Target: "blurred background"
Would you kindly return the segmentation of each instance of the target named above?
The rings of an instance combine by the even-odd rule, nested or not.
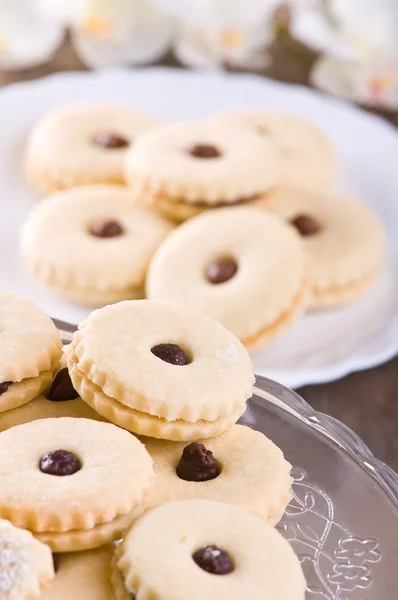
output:
[[[232,0],[12,0],[0,0],[0,83],[40,76],[54,70],[96,68],[159,63],[185,67],[253,71],[286,81],[308,84],[334,95],[347,99],[384,114],[398,124],[398,0]]]

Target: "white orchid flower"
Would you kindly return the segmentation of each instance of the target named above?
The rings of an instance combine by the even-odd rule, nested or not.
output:
[[[39,64],[48,59],[60,44],[64,35],[64,29],[52,18],[43,11],[39,10],[31,0],[0,0],[0,69],[11,69]]]
[[[70,28],[73,42],[80,56],[87,66],[98,67],[148,62],[155,60],[166,52],[171,42],[174,20],[166,14],[149,0],[0,0],[0,68],[19,68],[46,61],[61,42],[66,27]]]
[[[158,59],[170,46],[173,28],[173,20],[163,11],[156,6],[149,0],[71,0],[40,0],[47,5],[47,10],[64,21],[71,29],[73,42],[82,60],[90,67],[101,67],[149,62]]]
[[[159,6],[170,11],[179,20],[179,27],[175,44],[175,51],[181,61],[193,66],[204,67],[218,66],[226,62],[239,66],[258,68],[263,66],[266,59],[265,49],[273,39],[274,33],[272,17],[281,0],[154,0]]]
[[[311,75],[313,83],[326,91],[343,96],[355,101],[390,108],[398,108],[398,49],[397,42],[398,20],[398,2],[393,0],[329,0],[292,0],[292,9],[291,32],[294,37],[324,54],[316,64]]]
[[[361,104],[379,107],[389,110],[396,110],[398,106],[398,55],[395,60],[391,58],[382,60],[376,59],[363,62],[348,62],[324,55],[316,62],[311,74],[311,81],[317,87],[331,94],[340,96]]]

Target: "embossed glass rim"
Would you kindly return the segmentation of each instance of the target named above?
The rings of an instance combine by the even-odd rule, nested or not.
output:
[[[375,457],[362,439],[343,423],[333,417],[314,410],[302,397],[292,390],[270,379],[260,376],[256,376],[256,382],[253,389],[253,394],[262,399],[277,405],[331,440],[361,465],[379,484],[390,496],[398,509],[398,475],[387,465]],[[53,320],[60,333],[64,343],[69,343],[77,326],[53,318]]]
[[[382,461],[376,458],[368,447],[359,436],[347,426],[333,417],[323,413],[315,411],[301,396],[294,391],[274,381],[261,376],[256,376],[256,381],[253,391],[256,396],[277,405],[331,440],[356,461],[360,463],[365,470],[388,494],[398,509],[398,474]]]

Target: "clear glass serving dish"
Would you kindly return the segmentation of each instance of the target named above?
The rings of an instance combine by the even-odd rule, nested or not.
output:
[[[296,393],[268,379],[257,377],[254,393],[241,422],[262,432],[279,446],[293,466],[293,498],[278,526],[282,534],[289,540],[300,559],[308,582],[306,600],[398,600],[398,475],[383,463],[375,458],[363,442],[348,428],[332,417],[316,412]],[[65,342],[69,342],[74,326],[55,320]]]

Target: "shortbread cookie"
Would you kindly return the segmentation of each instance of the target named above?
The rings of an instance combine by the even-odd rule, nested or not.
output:
[[[220,436],[189,444],[172,442],[147,438],[141,438],[154,462],[155,478],[154,483],[144,501],[134,512],[137,517],[146,510],[172,500],[189,499],[207,499],[240,505],[259,515],[271,525],[275,525],[280,519],[291,498],[290,489],[292,481],[290,474],[291,465],[285,460],[282,451],[261,433],[241,425],[236,425]]]
[[[106,419],[93,409],[85,402],[78,397],[70,400],[49,400],[48,397],[42,395],[28,403],[11,410],[0,413],[0,432],[4,431],[14,426],[42,419],[53,418],[68,417],[81,418],[105,421]]]
[[[176,229],[162,244],[151,262],[147,278],[147,295],[149,299],[176,302],[201,311],[216,319],[237,336],[247,348],[251,349],[269,341],[287,327],[302,311],[306,293],[306,272],[301,239],[293,227],[287,225],[279,217],[251,208],[244,207],[224,209],[199,216]]]
[[[32,600],[43,598],[43,591],[54,577],[54,571],[52,555],[49,548],[35,539],[30,532],[17,528],[7,521],[0,519],[0,600]]]
[[[170,223],[149,209],[134,206],[130,193],[126,188],[104,185],[76,188],[60,192],[42,202],[30,213],[22,231],[21,248],[24,259],[37,278],[63,296],[77,302],[89,305],[100,306],[121,300],[143,297],[146,271],[151,258],[160,243],[172,229]]]
[[[106,395],[102,390],[83,375],[76,365],[77,358],[73,357],[70,364],[70,372],[75,383],[85,400],[92,408],[106,419],[130,431],[151,437],[177,441],[187,441],[216,436],[224,432],[238,420],[242,414],[241,408],[234,411],[226,417],[220,417],[212,421],[202,419],[195,422],[190,422],[180,419],[170,421],[131,408]]]
[[[55,577],[51,584],[41,596],[41,600],[114,600],[114,596],[111,581],[111,562],[115,548],[112,544],[92,550],[83,552],[54,555],[55,571]]]
[[[131,511],[125,515],[117,517],[110,522],[96,526],[90,529],[72,530],[60,533],[54,532],[50,532],[34,533],[35,537],[52,548],[57,552],[67,553],[85,550],[100,547],[112,541],[120,540],[131,526],[134,521],[134,516]]]
[[[170,217],[182,221],[206,209],[237,204],[251,204],[273,193],[281,184],[283,177],[283,162],[275,143],[239,125],[201,121],[172,124],[157,128],[143,135],[128,154],[126,161],[126,179],[138,198],[145,201]]]
[[[140,134],[157,124],[152,117],[127,107],[92,105],[84,105],[60,109],[42,118],[34,128],[29,138],[26,151],[25,164],[26,173],[31,183],[43,194],[49,194],[61,189],[82,185],[102,183],[124,184],[124,163],[127,150],[133,145]]]
[[[335,179],[338,171],[337,155],[331,144],[324,134],[313,124],[299,117],[272,111],[260,110],[256,111],[239,111],[217,116],[215,120],[223,122],[247,125],[251,131],[255,131],[262,137],[268,140],[272,140],[276,143],[285,162],[286,168],[286,183],[290,186],[307,187],[330,186]],[[267,157],[265,157],[264,169],[267,162]]]
[[[245,598],[252,600],[304,600],[306,583],[299,561],[290,545],[278,531],[253,514],[240,507],[207,500],[184,500],[164,504],[148,512],[135,523],[120,547],[116,566],[122,575],[126,592],[142,600],[191,600],[216,599],[241,600]]]
[[[224,431],[244,412],[246,399],[252,395],[253,376],[250,357],[235,336],[214,320],[200,313],[174,304],[143,300],[119,303],[93,312],[75,334],[67,359],[72,382],[82,398],[107,418],[132,431],[150,436],[181,440],[212,436]],[[190,435],[183,434],[185,427]]]
[[[48,544],[55,551],[87,549],[110,542],[120,536],[120,522],[128,523],[129,512],[141,502],[151,483],[153,473],[152,460],[145,448],[135,437],[111,424],[85,419],[63,418],[40,420],[14,427],[0,434],[0,454],[2,458],[0,466],[0,517],[10,520],[13,524],[30,530]],[[68,545],[68,538],[74,539],[77,543]]]
[[[50,384],[54,370],[58,368],[62,352],[61,338],[51,319],[39,308],[29,301],[11,292],[5,291],[0,291],[0,321],[1,325],[0,346],[0,413],[12,409],[28,402],[39,395]]]
[[[381,271],[385,259],[386,237],[379,216],[368,207],[353,198],[326,192],[292,191],[287,190],[266,204],[267,209],[274,211],[294,225],[301,235],[307,258],[310,284],[309,307],[313,308],[334,306],[355,300],[366,292],[373,285]]]

